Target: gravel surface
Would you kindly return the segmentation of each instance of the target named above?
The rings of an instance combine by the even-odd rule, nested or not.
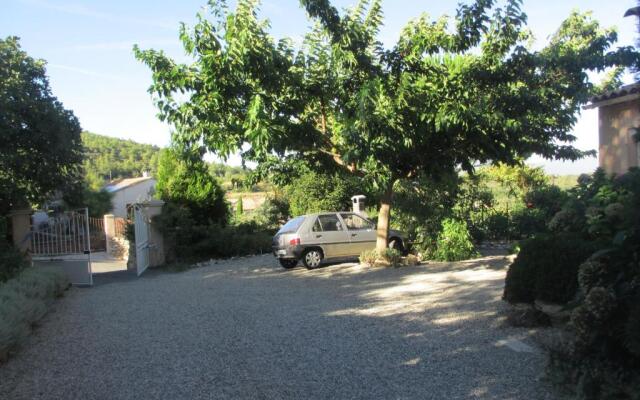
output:
[[[181,273],[150,272],[139,279],[114,280],[86,289],[73,289],[55,307],[19,354],[0,368],[0,398],[5,399],[461,399],[553,399],[548,384],[540,380],[544,366],[544,356],[531,339],[532,332],[504,326],[501,310],[504,306],[500,299],[508,260],[500,255],[459,263],[431,263],[414,267],[373,269],[351,264],[332,265],[309,271],[300,267],[286,272],[269,255],[225,261]]]

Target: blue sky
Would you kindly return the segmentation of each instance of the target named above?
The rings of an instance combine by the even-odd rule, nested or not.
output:
[[[102,134],[163,146],[169,143],[170,128],[158,120],[147,89],[151,82],[149,70],[133,58],[131,47],[136,42],[143,48],[161,49],[176,59],[187,61],[177,36],[179,22],[193,23],[195,14],[204,6],[206,0],[136,0],[88,1],[66,0],[3,0],[3,12],[0,16],[0,36],[16,35],[20,37],[23,48],[33,57],[45,59],[48,63],[48,72],[53,92],[80,119],[83,129]],[[635,36],[635,19],[622,17],[626,9],[636,5],[636,0],[524,0],[524,9],[529,18],[529,26],[537,39],[536,46],[541,47],[572,9],[589,10],[605,26],[616,26],[619,34],[619,45],[633,45]],[[454,15],[458,1],[442,0],[438,1],[384,0],[385,24],[381,32],[381,40],[388,45],[393,44],[400,30],[408,20],[425,11],[435,18],[443,14]],[[273,36],[278,37],[288,36],[295,39],[302,36],[309,24],[297,0],[263,0],[261,15],[271,21]],[[583,149],[597,149],[597,111],[584,111],[574,131],[578,138],[577,146]],[[598,165],[595,157],[574,163],[550,162],[535,158],[529,161],[534,165],[543,165],[548,172],[558,174],[590,172]],[[333,4],[341,8],[353,5],[355,0],[334,0]],[[230,163],[238,163],[238,159],[231,159]]]

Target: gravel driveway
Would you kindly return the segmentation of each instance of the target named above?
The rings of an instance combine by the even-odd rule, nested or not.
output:
[[[553,399],[546,383],[540,381],[545,359],[525,330],[505,327],[500,311],[504,306],[500,300],[507,261],[502,255],[459,263],[437,263],[397,269],[370,269],[352,264],[333,265],[310,271],[300,268],[288,272],[278,266],[270,255],[226,261],[176,274],[151,271],[140,279],[115,280],[87,289],[73,289],[56,306],[17,357],[0,368],[0,398],[5,399],[457,399],[475,398],[498,399]]]

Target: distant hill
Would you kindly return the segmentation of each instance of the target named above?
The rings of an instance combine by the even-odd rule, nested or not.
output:
[[[111,179],[126,178],[141,176],[143,171],[147,171],[153,176],[157,170],[158,159],[160,147],[152,145],[138,143],[131,140],[119,139],[87,132],[83,132],[81,136],[85,150],[85,166],[86,179],[95,190]]]

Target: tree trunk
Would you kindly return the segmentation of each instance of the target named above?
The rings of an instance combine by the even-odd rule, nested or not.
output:
[[[387,248],[388,234],[390,217],[390,213],[393,191],[393,182],[391,182],[387,190],[383,194],[381,198],[380,208],[378,216],[377,231],[376,250],[380,253]]]

